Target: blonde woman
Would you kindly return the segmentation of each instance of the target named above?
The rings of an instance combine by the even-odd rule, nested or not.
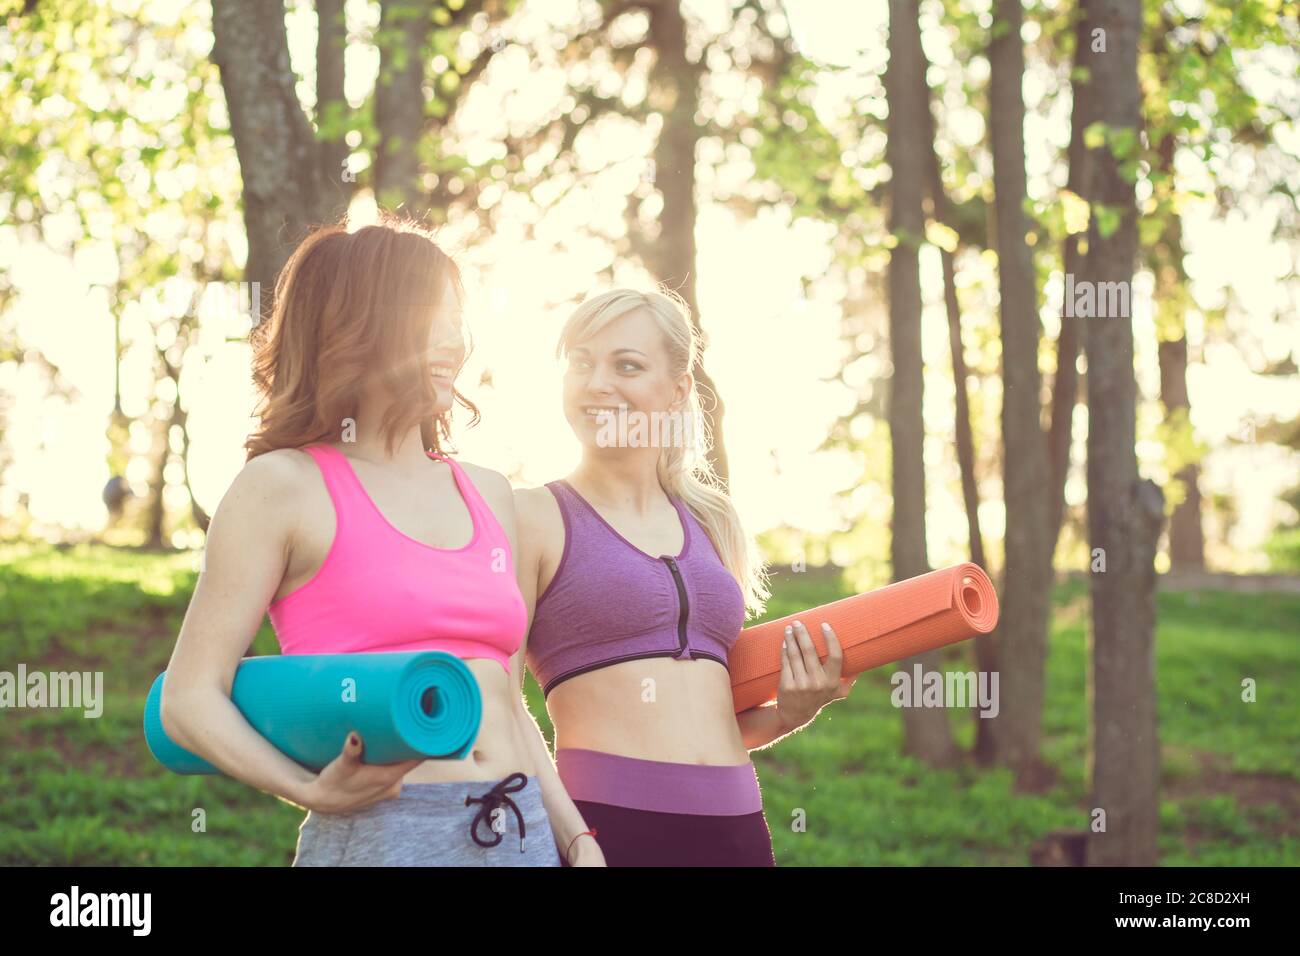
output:
[[[853,680],[841,678],[841,652],[833,632],[825,627],[830,657],[822,664],[801,621],[787,636],[776,706],[734,713],[727,658],[749,611],[760,611],[767,596],[764,571],[726,493],[721,490],[702,453],[698,399],[692,373],[700,344],[683,303],[669,293],[616,290],[584,301],[564,327],[556,353],[568,360],[563,389],[563,410],[582,446],[582,459],[570,475],[539,488],[515,491],[520,533],[519,577],[531,621],[525,648],[526,662],[542,686],[556,734],[556,764],[560,778],[611,866],[774,865],[771,840],[750,750],[765,747],[812,720],[824,704],[847,695]]]

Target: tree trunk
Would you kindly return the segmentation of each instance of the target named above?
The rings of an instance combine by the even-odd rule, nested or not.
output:
[[[661,0],[649,5],[649,39],[657,54],[652,76],[652,102],[660,102],[663,125],[653,153],[655,185],[663,200],[658,239],[648,246],[647,266],[660,282],[677,292],[688,305],[695,328],[703,335],[697,291],[695,230],[697,213],[695,193],[696,176],[695,157],[700,134],[695,118],[699,103],[700,66],[689,61],[686,52],[686,25],[677,0]],[[693,371],[701,396],[704,425],[713,439],[708,461],[725,486],[730,478],[723,433],[724,404],[712,379],[704,367],[702,354]]]
[[[975,470],[975,458],[967,386],[968,369],[964,357],[960,308],[955,283],[955,252],[940,248],[955,393],[955,437],[964,507],[967,519],[971,561],[988,570],[978,512],[979,498]],[[929,87],[925,82],[926,65],[923,50],[921,76],[926,106],[920,115],[925,125],[924,136],[927,145],[927,186],[932,216],[936,222],[954,229],[949,198],[944,190],[935,135],[935,124]],[[975,732],[972,752],[978,763],[989,764],[996,754],[990,724],[977,710],[972,710]],[[996,644],[992,634],[975,637],[974,650],[977,671],[990,673],[998,670]]]
[[[1022,86],[1025,59],[1020,32],[1023,17],[1020,0],[997,0],[990,46],[990,123],[994,169],[996,234],[1000,299],[1003,387],[1002,417],[1004,496],[1006,507],[1004,594],[997,641],[1002,689],[1000,714],[992,720],[997,761],[1014,769],[1021,785],[1035,786],[1043,770],[1039,760],[1051,578],[1048,545],[1047,449],[1041,425],[1038,353],[1040,331],[1035,274],[1026,236],[1028,225],[1023,208],[1026,190]]]
[[[183,482],[189,499],[191,517],[199,529],[206,533],[210,525],[211,517],[199,504],[194,493],[190,472],[189,462],[191,447],[191,438],[188,431],[188,413],[185,409],[180,389],[179,369],[174,376],[176,395],[172,423],[180,427],[182,444],[181,458]]]
[[[1048,439],[1049,471],[1050,477],[1048,551],[1053,563],[1065,512],[1064,490],[1069,471],[1073,418],[1079,392],[1077,361],[1080,345],[1079,318],[1063,306],[1056,350],[1056,368],[1051,397],[1051,416]],[[1084,146],[1084,131],[1091,120],[1086,114],[1089,98],[1077,95],[1082,85],[1076,82],[1076,92],[1071,115],[1071,135],[1067,152],[1068,172],[1067,189],[1084,200],[1090,199],[1087,163],[1088,154]],[[1075,33],[1074,68],[1091,71],[1100,67],[1091,53],[1086,20],[1079,10]],[[1079,275],[1083,264],[1079,234],[1066,236],[1062,257],[1064,275]]]
[[[891,554],[895,582],[929,571],[926,545],[923,398],[921,331],[922,306],[919,270],[919,247],[924,235],[923,203],[927,157],[934,145],[926,141],[925,124],[916,119],[930,107],[926,96],[917,0],[890,0],[889,60],[885,78],[888,112],[887,158],[891,171],[889,223],[897,243],[891,251],[888,274],[890,341],[893,370],[890,381],[889,412],[891,443],[893,505]],[[952,766],[960,760],[944,708],[903,707],[905,752],[933,766]],[[899,667],[910,674],[918,663],[925,673],[942,669],[938,651],[903,660]]]
[[[295,93],[295,79],[289,61],[283,3],[266,0],[213,0],[213,59],[219,67],[242,177],[245,224],[248,238],[247,279],[258,283],[264,310],[270,302],[276,277],[292,250],[313,224],[328,218],[327,185],[321,181],[319,153],[314,136]]]
[[[145,547],[155,549],[171,547],[171,543],[166,537],[165,531],[166,517],[165,497],[166,483],[166,466],[171,456],[170,439],[171,427],[184,423],[184,413],[181,407],[179,392],[171,403],[170,410],[166,419],[159,418],[155,424],[155,451],[146,507]]]
[[[1155,611],[1155,549],[1163,514],[1162,494],[1152,482],[1139,480],[1135,448],[1136,393],[1131,316],[1101,314],[1086,320],[1085,344],[1088,366],[1087,508],[1090,545],[1095,556],[1091,578],[1093,737],[1092,770],[1094,829],[1086,857],[1089,865],[1154,865],[1157,861],[1159,753],[1156,719],[1154,631]],[[1089,100],[1089,113],[1112,129],[1139,130],[1141,97],[1136,66],[1143,16],[1139,0],[1085,0],[1089,25],[1106,44],[1106,69],[1096,70],[1081,94]],[[1083,281],[1095,290],[1102,281],[1130,291],[1138,242],[1134,185],[1121,175],[1119,164],[1106,145],[1091,156],[1096,200],[1122,212],[1119,227],[1106,239],[1098,233],[1096,216],[1091,217]],[[1104,811],[1105,829],[1099,830],[1097,810]]]
[[[316,0],[318,35],[316,58],[316,111],[318,131],[322,125],[329,127],[326,135],[320,139],[319,148],[322,181],[332,184],[329,194],[332,214],[339,215],[346,211],[349,201],[355,190],[355,176],[347,166],[349,149],[342,134],[333,128],[331,120],[346,114],[348,107],[344,92],[344,54],[347,34],[343,0]]]
[[[1177,427],[1190,430],[1190,406],[1186,380],[1188,360],[1185,314],[1187,299],[1187,277],[1185,269],[1180,215],[1172,209],[1168,213],[1162,236],[1153,255],[1159,317],[1157,323],[1161,395],[1167,418]],[[1169,545],[1171,570],[1204,570],[1204,540],[1201,516],[1201,500],[1198,486],[1199,466],[1193,461],[1185,464],[1172,476],[1183,488],[1183,499],[1174,509],[1170,520]],[[1172,178],[1175,143],[1174,134],[1166,134],[1157,147],[1162,172]]]
[[[1201,498],[1198,486],[1199,468],[1194,461],[1179,469],[1173,477],[1181,484],[1185,498],[1174,508],[1170,521],[1169,546],[1171,571],[1204,570],[1204,537],[1201,516]],[[1161,341],[1158,345],[1161,380],[1162,400],[1168,414],[1183,422],[1190,428],[1189,403],[1186,384],[1187,356],[1187,343],[1185,333],[1174,341]]]
[[[131,420],[124,413],[121,403],[121,367],[123,352],[121,337],[121,323],[123,290],[120,282],[113,287],[114,353],[114,400],[106,432],[109,448],[107,458],[108,469],[111,476],[118,477],[125,475],[131,457],[129,428]]]
[[[424,129],[424,51],[432,26],[429,9],[408,0],[382,0],[380,23],[380,69],[375,92],[375,118],[380,140],[376,153],[374,181],[376,195],[381,206],[391,210],[400,210],[418,219],[428,214],[419,177],[418,144]]]
[[[145,548],[158,549],[163,547],[164,541],[165,506],[164,501],[165,479],[165,468],[169,454],[169,440],[170,420],[159,420],[154,423],[154,451],[153,466],[148,488],[148,496],[145,507]]]

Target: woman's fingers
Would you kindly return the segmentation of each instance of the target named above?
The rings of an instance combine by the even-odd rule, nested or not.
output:
[[[787,638],[782,645],[779,686],[778,695],[781,692],[794,687],[794,681],[792,668],[789,651],[789,640]]]
[[[807,675],[815,680],[821,673],[821,662],[815,645],[802,622],[797,620],[793,624],[794,631],[801,660]]]
[[[361,758],[364,751],[364,743],[358,732],[351,731],[346,739],[340,757],[335,761],[336,771],[328,776],[332,782],[330,786],[344,788],[363,795],[355,806],[369,805],[384,799],[400,796],[405,776],[424,762],[426,758],[420,757],[384,764],[364,764]]]
[[[785,629],[784,654],[788,661],[794,685],[799,688],[805,687],[807,683],[807,673],[801,649],[793,627],[788,624]]]
[[[357,732],[351,731],[345,739],[339,758],[347,765],[355,765],[360,763],[360,759],[364,749],[363,741]]]
[[[829,623],[822,622],[821,627],[822,633],[828,649],[828,656],[824,666],[824,673],[833,684],[838,682],[842,676],[843,658],[842,649],[837,637]]]

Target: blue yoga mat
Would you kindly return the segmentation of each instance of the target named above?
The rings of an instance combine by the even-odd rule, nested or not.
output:
[[[458,658],[441,650],[424,652],[265,656],[244,659],[236,670],[230,698],[248,722],[283,754],[317,772],[340,755],[349,731],[360,733],[364,746],[363,763],[386,764],[419,757],[461,759],[468,753],[478,734],[482,711],[480,690],[471,670]],[[221,770],[170,740],[163,728],[159,711],[165,672],[157,677],[145,702],[144,735],[152,754],[167,768],[180,774],[217,774]]]

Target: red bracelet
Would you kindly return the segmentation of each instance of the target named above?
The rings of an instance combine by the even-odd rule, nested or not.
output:
[[[596,827],[578,834],[571,840],[566,851],[566,859],[570,859],[571,862],[570,856],[573,844],[579,838],[584,835],[590,835],[594,839],[597,835]]]

